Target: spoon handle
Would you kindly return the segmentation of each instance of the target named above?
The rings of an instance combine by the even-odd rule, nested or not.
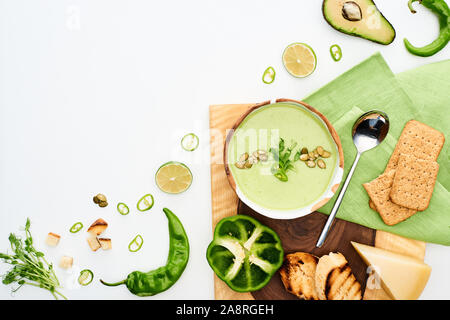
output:
[[[324,227],[316,244],[316,247],[321,247],[323,244],[331,227],[344,196],[351,179],[358,163],[361,156],[361,152],[358,152],[351,168],[349,172],[342,188],[337,199],[329,216]]]

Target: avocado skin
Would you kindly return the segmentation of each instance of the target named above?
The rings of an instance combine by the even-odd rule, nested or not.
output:
[[[325,20],[330,26],[339,31],[346,34],[353,36],[359,37],[376,43],[384,45],[388,45],[394,41],[396,37],[396,32],[394,28],[390,22],[386,19],[382,13],[378,8],[373,1],[369,0],[373,5],[381,16],[381,17],[388,25],[392,30],[393,32],[393,37],[387,42],[385,42],[356,33],[358,32],[353,32],[346,30],[347,29],[337,27],[331,23],[328,19],[325,12],[325,8],[326,2],[329,0],[324,0],[322,6],[322,13]]]

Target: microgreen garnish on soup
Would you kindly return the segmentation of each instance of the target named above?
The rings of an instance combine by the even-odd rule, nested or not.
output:
[[[288,181],[287,171],[294,169],[293,163],[290,159],[292,151],[296,146],[298,144],[294,141],[290,147],[286,147],[284,139],[280,138],[279,144],[278,148],[270,148],[270,152],[272,153],[274,160],[279,164],[275,164],[272,168],[272,172],[277,179],[284,182]],[[294,157],[297,158],[297,155]]]

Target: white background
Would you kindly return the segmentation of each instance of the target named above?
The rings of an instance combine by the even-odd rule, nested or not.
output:
[[[377,51],[381,51],[394,73],[450,57],[450,46],[431,58],[414,57],[405,50],[402,39],[407,36],[414,45],[426,44],[437,36],[438,22],[432,14],[419,6],[417,15],[410,14],[405,0],[379,0],[376,4],[396,28],[397,38],[390,46],[383,46],[337,32],[326,23],[321,14],[321,1],[206,0],[202,1],[79,1],[75,0],[41,1],[3,0],[0,9],[1,30],[0,187],[0,251],[8,250],[8,232],[17,231],[30,216],[36,244],[56,264],[63,254],[74,256],[76,267],[93,269],[96,279],[89,287],[62,290],[71,299],[134,299],[125,287],[107,288],[97,282],[100,277],[108,281],[122,280],[132,269],[150,270],[165,263],[168,247],[167,221],[161,210],[167,206],[177,214],[184,224],[190,239],[191,255],[187,269],[178,283],[168,291],[149,299],[213,299],[213,275],[205,259],[205,250],[212,236],[210,194],[208,108],[209,104],[256,102],[279,97],[301,99]],[[450,248],[437,245],[427,245],[426,262],[432,266],[434,272],[421,298],[450,299]],[[160,192],[154,184],[155,170],[168,160],[179,160],[190,166],[195,180],[187,193],[172,196]],[[280,54],[291,42],[306,42],[314,48],[319,64],[313,75],[304,79],[293,78],[282,67]],[[100,216],[110,224],[105,236],[113,238],[113,251],[92,253],[87,247],[85,230],[74,235],[67,231],[74,222],[81,221],[87,226]],[[201,147],[191,154],[179,148],[180,137],[189,131],[200,135]],[[135,211],[135,202],[146,193],[153,193],[156,201],[154,208],[145,214]],[[51,298],[50,294],[40,289],[24,287],[13,296],[17,298],[44,299]],[[142,251],[133,254],[127,251],[127,244],[138,232],[146,239]],[[270,64],[277,70],[277,78],[271,86],[261,82],[262,73]],[[48,248],[43,241],[49,231],[61,234],[63,238],[57,248]],[[344,55],[339,63],[332,62],[328,49],[334,42],[341,45]],[[111,204],[105,208],[95,207],[91,198],[98,192],[106,194]],[[133,211],[127,216],[120,216],[114,206],[120,201],[127,203]],[[11,299],[10,288],[0,285],[0,299]],[[69,275],[58,268],[58,273],[65,283]],[[0,271],[5,271],[7,266],[0,264]]]

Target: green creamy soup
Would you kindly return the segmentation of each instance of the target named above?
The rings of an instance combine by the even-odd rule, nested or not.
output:
[[[277,103],[261,107],[248,115],[236,130],[230,142],[228,150],[229,166],[237,185],[241,191],[248,199],[265,208],[280,210],[288,210],[301,208],[311,204],[323,195],[330,183],[334,173],[337,159],[337,148],[333,139],[324,123],[316,116],[300,105],[285,103]],[[270,168],[277,164],[269,151],[271,147],[278,148],[279,138],[284,139],[287,148],[294,142],[298,144],[293,150],[290,158],[294,166],[293,170],[287,171],[288,181],[284,182],[276,178]],[[326,164],[326,168],[322,169],[318,167],[310,168],[302,161],[293,161],[295,153],[304,146],[311,152],[319,146],[321,146],[326,150],[330,152],[332,156],[323,159]],[[235,166],[241,155],[246,152],[250,155],[257,150],[265,150],[269,155],[269,160],[265,162],[260,161],[248,169],[240,169]]]

